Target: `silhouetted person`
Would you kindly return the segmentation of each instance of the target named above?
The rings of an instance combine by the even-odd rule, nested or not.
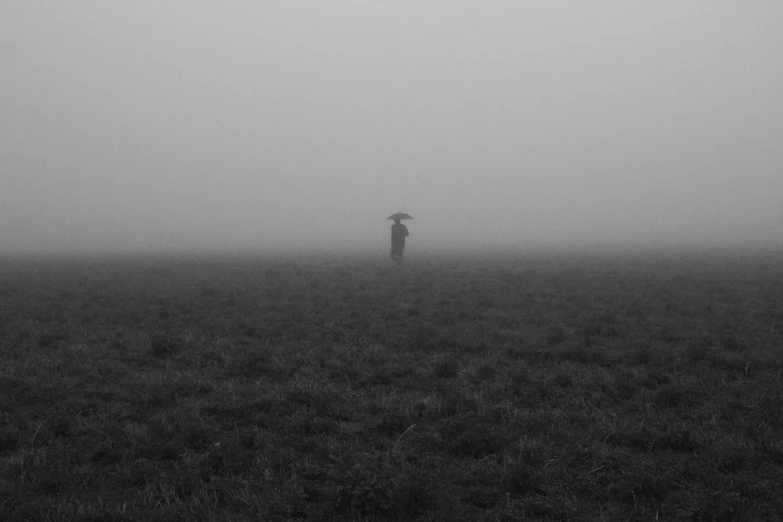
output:
[[[409,234],[407,227],[400,222],[400,219],[394,219],[394,224],[391,228],[391,250],[390,254],[392,259],[399,264],[402,264],[403,252],[405,245],[405,239]]]

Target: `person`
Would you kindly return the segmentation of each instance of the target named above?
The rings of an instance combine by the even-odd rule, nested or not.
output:
[[[403,252],[405,245],[405,239],[409,234],[407,227],[400,222],[400,219],[394,219],[394,224],[391,228],[391,250],[390,254],[392,259],[399,264],[402,264]]]

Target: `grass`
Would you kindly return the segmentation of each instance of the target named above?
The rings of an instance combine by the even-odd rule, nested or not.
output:
[[[781,359],[783,340],[783,269],[778,256],[507,255],[500,256],[414,259],[401,268],[370,258],[266,258],[238,257],[1,259],[0,269],[0,520],[651,520],[770,520],[783,518],[783,397]]]

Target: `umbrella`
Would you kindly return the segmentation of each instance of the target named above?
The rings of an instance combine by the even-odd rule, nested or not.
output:
[[[406,213],[399,212],[394,214],[393,214],[386,219],[389,220],[393,220],[412,219],[414,218],[410,215]]]

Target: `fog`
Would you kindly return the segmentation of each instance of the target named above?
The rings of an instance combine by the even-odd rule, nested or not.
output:
[[[0,8],[0,252],[67,250],[124,250],[333,248],[385,253],[389,242],[389,213],[412,213],[407,252],[446,248],[635,245],[783,244],[783,1],[695,1],[365,2],[221,2],[179,1],[109,2],[4,0]]]

